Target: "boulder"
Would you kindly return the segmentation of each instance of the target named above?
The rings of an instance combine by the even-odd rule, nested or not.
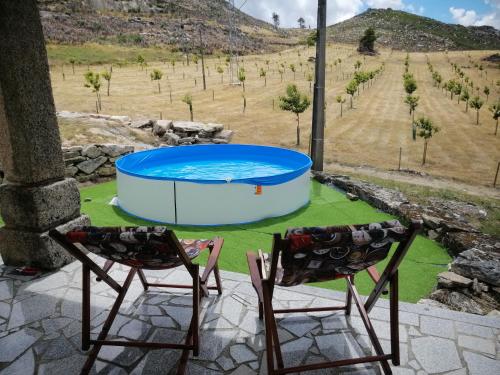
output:
[[[62,149],[63,153],[72,152],[80,152],[84,149],[83,148],[82,146],[71,146],[69,147],[63,147]]]
[[[66,160],[75,158],[81,156],[81,153],[77,151],[68,151],[63,153],[63,159]]]
[[[162,138],[162,139],[166,144],[175,146],[179,144],[180,137],[174,133],[170,132],[167,132]]]
[[[194,137],[183,137],[185,138],[180,138],[178,142],[180,143],[178,144],[184,144],[189,143],[191,144],[196,143],[196,138]]]
[[[105,163],[106,163],[108,159],[103,156],[101,156],[95,159],[90,159],[77,164],[78,169],[79,169],[88,175],[92,174],[92,173]]]
[[[461,252],[458,256],[451,264],[451,271],[463,276],[473,279],[476,278],[481,281],[496,286],[500,286],[500,254],[491,252],[488,252],[475,248]]]
[[[215,138],[211,141],[215,144],[227,144],[229,143],[228,140],[225,139]]]
[[[100,145],[100,148],[102,152],[110,157],[115,157],[126,154],[134,152],[134,147],[132,146],[122,145],[110,144],[106,144],[104,145]]]
[[[116,175],[116,168],[113,166],[105,166],[98,168],[96,172],[101,177],[110,177]]]
[[[153,134],[159,137],[162,137],[168,130],[172,129],[173,122],[170,120],[157,120],[153,125]]]
[[[68,166],[77,164],[82,162],[88,159],[84,158],[86,157],[79,156],[77,157],[65,160],[65,165]]]
[[[208,133],[214,133],[219,131],[223,129],[223,125],[217,124],[206,124],[199,122],[175,121],[173,124],[173,128],[175,133],[181,132],[188,133],[186,134],[198,133],[202,130],[205,134]]]
[[[451,232],[446,234],[442,240],[443,245],[445,246],[452,255],[457,255],[466,250],[473,248],[477,248],[489,252],[493,252],[500,253],[500,243],[498,238],[487,234],[482,233],[460,232]]]
[[[453,272],[443,272],[438,275],[438,288],[456,289],[457,288],[468,288],[474,282],[471,279],[464,277]]]
[[[97,174],[92,174],[88,175],[78,175],[74,178],[79,182],[82,183],[90,181],[94,181],[97,180],[98,177]]]
[[[228,142],[228,144],[231,140],[234,133],[233,131],[229,130],[221,130],[214,134],[214,138],[227,140]]]
[[[68,177],[73,177],[78,173],[79,169],[77,167],[73,166],[70,166],[65,169],[65,176]]]
[[[111,121],[113,121],[121,123],[130,123],[131,121],[130,117],[128,116],[123,116],[113,115],[109,117],[110,122]]]
[[[92,159],[94,159],[102,155],[102,151],[95,145],[87,145],[89,146],[85,146],[82,151],[82,155],[88,157]]]
[[[430,299],[440,302],[453,310],[483,315],[487,312],[480,304],[473,299],[466,295],[460,292],[447,289],[438,289],[429,296]]]
[[[138,129],[142,129],[153,128],[154,123],[152,120],[146,119],[138,119],[140,120],[136,120],[132,121],[130,125],[128,125],[132,128]]]

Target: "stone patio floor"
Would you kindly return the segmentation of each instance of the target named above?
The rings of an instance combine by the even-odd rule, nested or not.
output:
[[[76,261],[56,273],[35,277],[16,276],[12,268],[0,265],[0,374],[38,374],[43,375],[78,374],[85,359],[85,353],[80,350],[81,282],[81,264]],[[414,374],[493,375],[500,374],[500,319],[450,311],[417,304],[400,303],[401,366],[393,369],[395,374],[410,375]],[[247,275],[222,271],[224,291],[223,296],[212,295],[203,302],[200,357],[189,359],[187,374],[266,374],[263,325],[258,319],[256,308],[256,296]],[[288,314],[278,321],[285,363],[291,365],[366,354],[373,351],[361,320],[353,306],[353,315],[347,319],[343,313]],[[158,341],[182,341],[191,315],[191,297],[178,291],[155,288],[145,293],[138,279],[133,283],[111,330],[112,336],[128,339],[148,339]],[[166,374],[174,372],[180,352],[172,350],[146,350],[135,348],[103,347],[94,368],[96,374]],[[285,289],[276,288],[274,306],[291,307],[314,305],[331,305],[333,300],[340,304],[344,301],[344,293],[304,286]],[[94,333],[98,331],[116,294],[106,285],[92,281],[92,326]],[[370,315],[383,346],[389,348],[388,302],[381,299]],[[368,364],[314,372],[309,374],[381,374],[379,364]],[[177,270],[146,272],[150,282],[190,282],[186,271]],[[115,265],[111,273],[119,282],[125,279],[126,269]]]

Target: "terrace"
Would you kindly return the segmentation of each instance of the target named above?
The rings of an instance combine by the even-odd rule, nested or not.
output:
[[[3,260],[0,266],[0,374],[74,374],[80,371],[88,353],[82,350],[82,266],[46,236],[48,230],[61,227],[72,228],[79,225],[114,226],[152,224],[132,217],[108,204],[117,192],[115,182],[79,188],[74,180],[64,178],[64,166],[39,15],[34,2],[5,1],[0,6],[0,49],[10,53],[0,55],[0,155],[5,173],[5,180],[0,191],[0,206],[4,222],[0,222],[0,248]],[[249,248],[270,251],[272,233],[283,233],[288,227],[362,223],[388,220],[393,217],[376,209],[364,202],[348,200],[343,192],[313,181],[310,204],[293,214],[246,225],[203,228],[184,226],[171,226],[178,236],[185,238],[208,238],[218,235],[226,238],[220,261],[223,290],[222,296],[212,295],[202,301],[200,324],[200,354],[188,359],[187,372],[191,374],[267,374],[264,326],[258,317],[257,296],[249,278],[244,254]],[[399,343],[402,365],[392,369],[395,374],[500,374],[500,319],[450,311],[415,303],[431,291],[438,273],[445,270],[450,259],[441,245],[419,235],[400,268]],[[287,366],[375,354],[364,327],[362,318],[354,309],[350,318],[341,313],[323,312],[304,315],[292,314],[278,320],[278,333]],[[123,341],[146,340],[182,342],[190,323],[191,295],[174,290],[151,288],[147,293],[136,279],[131,285],[110,331],[110,339]],[[91,372],[102,374],[146,374],[175,373],[181,354],[177,349],[148,350],[134,347],[107,346],[102,348]],[[276,287],[274,306],[283,309],[342,304],[346,298],[343,285],[336,281],[317,286]],[[91,336],[96,337],[117,297],[111,288],[92,277],[91,282]],[[381,298],[371,312],[372,321],[384,350],[390,350],[389,303]],[[145,272],[151,283],[189,282],[190,277],[186,271],[178,269]],[[381,374],[379,364],[362,364],[315,372],[350,374]],[[355,283],[362,294],[368,294],[374,283],[363,272]],[[109,274],[121,283],[127,278],[126,266],[114,266]],[[23,265],[30,265],[50,271],[29,276],[18,269]],[[91,254],[92,259],[101,265],[104,261]]]

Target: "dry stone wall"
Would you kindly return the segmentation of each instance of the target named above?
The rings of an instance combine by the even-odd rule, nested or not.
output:
[[[79,182],[97,181],[103,179],[114,177],[116,173],[115,163],[117,159],[124,155],[135,152],[133,146],[110,144],[90,144],[92,145],[65,147],[63,149],[63,155],[65,163],[65,172],[67,177],[73,177]]]

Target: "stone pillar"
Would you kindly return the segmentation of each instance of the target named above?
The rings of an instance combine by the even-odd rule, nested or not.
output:
[[[61,148],[61,144],[50,80],[48,63],[40,17],[35,0],[1,0],[0,5],[0,163],[3,169],[4,177],[0,190],[0,212],[5,224],[0,230],[0,253],[5,265],[28,265],[45,269],[57,269],[73,259],[47,236],[47,231],[60,226],[67,228],[72,226],[89,224],[89,218],[80,215],[80,196],[76,181],[64,178],[64,163]]]

